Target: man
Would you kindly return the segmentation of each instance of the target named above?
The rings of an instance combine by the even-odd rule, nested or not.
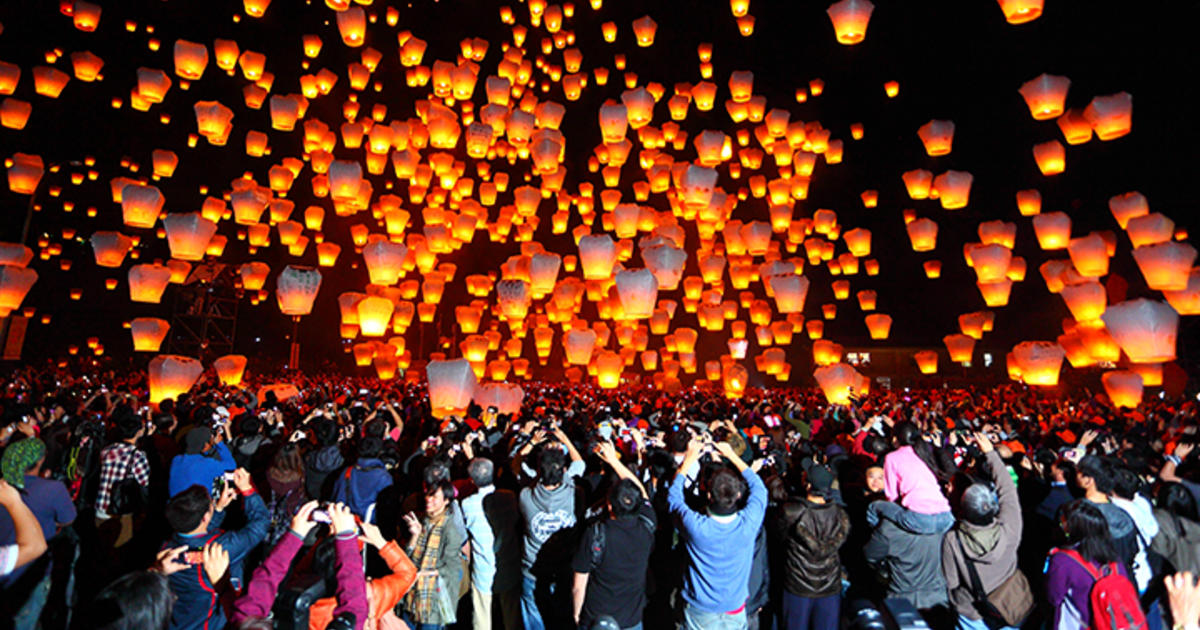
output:
[[[492,603],[498,601],[506,630],[516,630],[520,625],[520,546],[518,521],[519,508],[516,496],[509,490],[497,490],[494,485],[494,464],[486,458],[476,458],[470,462],[468,473],[476,489],[475,493],[461,500],[461,505],[471,552],[471,587],[474,630],[490,630],[492,626]]]
[[[235,590],[241,587],[244,557],[264,539],[270,522],[270,514],[251,482],[249,473],[242,469],[236,469],[233,474],[232,487],[226,487],[224,493],[215,502],[211,496],[211,489],[197,484],[176,494],[167,504],[165,518],[174,531],[166,546],[173,548],[184,546],[196,550],[216,541],[230,556],[229,579]],[[226,620],[215,588],[202,571],[183,570],[169,576],[171,588],[178,599],[172,612],[171,630],[197,630],[223,627]],[[220,528],[225,508],[239,495],[245,498],[246,525],[241,529],[236,531],[226,531]]]
[[[195,427],[188,431],[183,440],[183,453],[172,459],[168,488],[169,497],[173,497],[194,485],[199,485],[212,491],[216,479],[237,468],[236,462],[222,437],[227,438],[228,427],[223,425],[220,433],[206,427]]]
[[[1077,485],[1084,491],[1084,499],[1096,506],[1104,516],[1108,524],[1110,533],[1119,556],[1125,564],[1130,575],[1134,575],[1135,560],[1139,547],[1138,534],[1134,520],[1122,509],[1113,503],[1110,498],[1115,482],[1114,468],[1108,460],[1096,455],[1086,455],[1077,465],[1076,477]]]
[[[576,521],[576,488],[574,478],[583,474],[585,469],[583,460],[561,428],[554,427],[552,434],[557,441],[543,443],[539,454],[536,483],[531,487],[523,488],[520,494],[520,509],[526,523],[523,564],[522,613],[526,630],[543,630],[547,625],[556,628],[568,623],[567,572],[573,547],[571,537]],[[517,463],[530,453],[534,445],[544,442],[548,436],[539,430],[533,440],[522,448]],[[563,448],[570,457],[570,466],[566,465]],[[543,616],[552,618],[550,623],[543,622]]]
[[[380,456],[383,450],[383,441],[377,437],[366,437],[361,440],[358,450],[358,458],[356,464],[348,468],[335,482],[333,488],[334,501],[346,504],[358,516],[366,522],[374,523],[376,500],[380,493],[394,483]]]
[[[100,482],[96,505],[95,523],[107,548],[114,549],[122,547],[132,538],[134,532],[133,513],[117,514],[113,506],[114,487],[131,476],[147,493],[150,485],[150,468],[146,454],[135,445],[144,433],[144,427],[136,417],[130,414],[117,419],[117,441],[103,449],[100,454],[101,468]]]
[[[1061,458],[1049,465],[1049,487],[1048,492],[1038,505],[1036,509],[1036,514],[1052,523],[1057,524],[1057,514],[1060,507],[1073,499],[1067,483],[1068,478],[1074,474],[1074,464],[1069,460]]]
[[[645,490],[634,474],[625,467],[611,442],[602,442],[597,447],[598,454],[617,474],[618,480],[609,491],[607,503],[609,514],[588,528],[575,555],[572,565],[574,571],[573,608],[576,624],[581,628],[590,628],[600,617],[609,616],[624,630],[641,630],[643,609],[646,603],[646,579],[656,526],[656,517]]]
[[[0,545],[0,579],[10,575],[14,570],[25,566],[42,555],[47,550],[47,542],[37,518],[21,498],[19,491],[2,479],[0,479],[0,506],[13,522],[14,536],[14,543]]]
[[[24,492],[24,502],[37,519],[46,542],[54,537],[60,529],[73,523],[76,517],[76,509],[64,484],[59,481],[40,478],[40,474],[46,451],[46,444],[40,438],[27,438],[7,446],[0,461],[4,479],[9,485]],[[50,591],[50,558],[47,554],[42,561],[18,568],[0,582],[4,590],[5,607],[13,620],[14,627],[19,629],[36,627]],[[8,511],[0,512],[0,546],[17,542],[15,524]]]
[[[686,548],[691,561],[684,582],[683,597],[686,603],[684,611],[684,627],[688,630],[705,630],[711,628],[744,630],[748,625],[745,607],[748,596],[748,583],[755,540],[763,521],[766,507],[766,488],[756,473],[748,467],[727,442],[716,442],[715,450],[735,468],[749,487],[749,496],[745,508],[738,510],[743,493],[738,477],[726,468],[714,473],[709,483],[707,514],[699,513],[688,506],[683,498],[686,473],[697,465],[705,445],[699,438],[693,438],[689,443],[683,460],[669,489],[668,502],[671,509],[680,519]]]
[[[957,630],[989,630],[990,626],[973,604],[976,600],[970,569],[974,568],[984,593],[991,593],[1018,573],[1016,553],[1022,538],[1023,524],[1017,488],[990,440],[984,433],[976,433],[976,443],[986,459],[989,476],[995,490],[982,483],[975,483],[964,490],[959,508],[961,519],[942,541],[942,566],[952,606],[957,614]],[[1024,575],[1020,574],[1018,581],[1032,609],[1033,597]]]

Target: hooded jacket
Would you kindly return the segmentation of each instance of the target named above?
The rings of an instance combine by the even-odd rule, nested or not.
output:
[[[555,489],[548,489],[539,483],[523,489],[519,496],[519,505],[526,524],[524,544],[523,572],[527,575],[551,575],[569,564],[576,540],[572,535],[576,522],[576,493],[575,478],[584,472],[583,461],[572,461],[564,470],[562,482]]]
[[[380,458],[359,458],[356,465],[349,467],[335,482],[333,488],[333,500],[345,503],[353,513],[364,519],[370,516],[369,522],[374,522],[374,514],[367,515],[370,507],[375,504],[380,492],[393,485],[393,479]]]
[[[973,562],[985,592],[990,593],[1017,571],[1017,549],[1021,541],[1023,526],[1017,489],[1002,460],[994,450],[986,454],[990,476],[999,498],[999,512],[990,525],[978,526],[961,519],[945,537],[942,546],[942,564],[951,603],[960,615],[977,620],[982,617],[973,604],[975,598],[971,591],[971,582],[963,550]]]
[[[783,504],[777,524],[786,554],[783,586],[789,593],[802,597],[817,598],[841,593],[841,569],[839,550],[849,534],[850,520],[846,510],[832,501],[820,504],[801,499]]]
[[[330,474],[341,469],[345,463],[337,444],[332,444],[311,452],[305,457],[306,471],[305,478],[306,490],[311,498],[318,499],[324,499],[325,482]]]

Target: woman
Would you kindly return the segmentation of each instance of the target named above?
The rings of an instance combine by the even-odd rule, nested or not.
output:
[[[1092,573],[1114,565],[1117,572],[1129,580],[1129,574],[1114,545],[1104,514],[1087,500],[1078,499],[1064,505],[1060,513],[1060,523],[1070,544],[1051,551],[1047,564],[1046,579],[1047,596],[1054,611],[1054,628],[1071,627],[1071,616],[1083,627],[1090,627],[1091,618],[1090,591],[1096,580]]]
[[[803,497],[782,505],[777,523],[785,552],[783,611],[787,630],[837,630],[839,621],[842,580],[842,569],[838,553],[849,532],[850,522],[847,512],[831,500],[834,475],[824,466],[815,464],[808,470]]]
[[[390,630],[404,627],[392,609],[410,589],[416,578],[416,567],[395,541],[385,539],[378,527],[368,523],[361,523],[362,540],[375,548],[393,573],[374,579],[368,578],[365,586],[369,612],[363,626],[363,630]],[[315,602],[309,610],[309,630],[324,630],[333,618],[337,602],[335,597],[325,597]]]
[[[441,481],[429,486],[425,494],[425,515],[419,519],[410,512],[403,517],[412,536],[406,552],[418,569],[416,584],[404,598],[404,620],[412,630],[442,630],[445,626],[455,623],[463,562],[462,547],[466,541],[462,531],[450,524],[448,508],[455,494],[453,486],[449,481]]]
[[[1151,544],[1151,550],[1162,555],[1176,572],[1190,572],[1194,575],[1200,575],[1200,517],[1194,497],[1182,484],[1171,482],[1163,484],[1158,491],[1156,501],[1157,505],[1153,513],[1159,525],[1159,532]]]

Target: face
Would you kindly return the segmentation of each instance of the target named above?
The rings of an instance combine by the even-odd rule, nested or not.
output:
[[[435,517],[440,516],[447,506],[447,501],[442,495],[442,491],[435,491],[425,495],[425,504],[426,514],[431,517]]]
[[[1090,488],[1092,484],[1092,478],[1085,475],[1077,471],[1076,476],[1076,482],[1079,487],[1085,489],[1085,490]]]
[[[885,484],[884,479],[884,470],[880,467],[872,467],[867,469],[866,474],[866,485],[869,491],[874,492],[880,492],[884,491]]]

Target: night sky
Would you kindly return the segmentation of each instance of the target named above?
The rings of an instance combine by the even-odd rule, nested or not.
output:
[[[824,336],[849,346],[942,348],[942,336],[958,332],[957,316],[986,308],[961,251],[983,221],[1002,219],[1019,225],[1014,253],[1027,259],[1028,270],[979,346],[1003,353],[1022,340],[1054,340],[1069,313],[1059,296],[1048,293],[1037,267],[1066,253],[1040,250],[1028,217],[1019,216],[1014,197],[1018,189],[1040,189],[1043,212],[1066,211],[1073,220],[1072,236],[1112,229],[1120,243],[1110,271],[1127,281],[1129,297],[1153,297],[1132,259],[1130,243],[1108,209],[1108,198],[1136,189],[1179,227],[1196,234],[1194,169],[1196,140],[1198,2],[1047,1],[1043,17],[1024,25],[1009,25],[994,1],[877,2],[864,43],[852,46],[837,44],[824,1],[753,0],[754,34],[742,37],[727,2],[606,0],[598,11],[581,1],[563,27],[574,32],[585,72],[614,65],[614,54],[624,54],[640,85],[658,81],[668,90],[655,109],[654,126],[670,120],[665,103],[676,83],[700,81],[697,44],[711,42],[718,106],[678,122],[691,135],[684,151],[664,150],[680,161],[696,158],[690,138],[707,128],[731,135],[753,123],[733,124],[724,110],[729,74],[740,69],[754,71],[754,93],[798,120],[818,122],[844,143],[844,159],[833,166],[818,160],[807,199],[796,202],[793,218],[807,217],[821,207],[835,210],[844,233],[855,227],[871,229],[879,276],[851,275],[852,292]],[[80,32],[54,1],[0,3],[0,61],[18,64],[23,72],[14,97],[34,104],[25,130],[0,129],[0,154],[33,153],[64,168],[43,178],[29,240],[40,279],[23,304],[54,316],[50,325],[31,324],[23,355],[27,360],[55,357],[95,335],[110,355],[127,356],[132,348],[122,322],[141,315],[168,318],[178,286],[169,288],[161,305],[129,303],[125,275],[131,264],[169,257],[165,239],[122,225],[120,206],[110,200],[109,179],[150,176],[150,151],[169,148],[180,156],[175,176],[152,182],[164,192],[167,212],[199,211],[204,184],[215,197],[247,171],[265,186],[269,167],[302,154],[302,122],[291,133],[272,129],[267,106],[249,110],[241,97],[247,80],[216,68],[212,39],[225,38],[267,55],[266,70],[276,75],[271,94],[299,93],[299,76],[326,67],[340,76],[331,94],[310,100],[307,119],[319,118],[336,130],[350,88],[345,69],[364,49],[343,46],[332,11],[322,2],[273,1],[263,18],[245,17],[241,2],[106,1],[97,32]],[[512,29],[499,21],[501,3],[451,0],[397,4],[398,26],[385,24],[386,2],[378,0],[363,9],[379,17],[367,30],[366,44],[383,53],[371,84],[359,97],[362,118],[376,102],[388,106],[387,120],[407,120],[430,88],[408,88],[397,52],[397,31],[408,30],[429,44],[422,63],[454,59],[463,38],[480,37],[490,42],[472,99],[478,112]],[[1133,95],[1133,131],[1122,138],[1066,147],[1066,172],[1043,177],[1034,162],[1032,146],[1062,136],[1054,121],[1033,121],[1017,88],[1043,72],[1071,78],[1066,106],[1082,110],[1093,97],[1125,91]],[[337,295],[364,289],[368,274],[349,243],[349,225],[362,222],[381,232],[368,213],[335,218],[330,200],[312,197],[307,164],[286,197],[296,203],[295,220],[312,204],[326,208],[325,238],[344,245],[337,267],[323,268],[324,282],[313,313],[300,322],[305,361],[328,360],[353,370],[339,337]],[[591,81],[579,101],[565,101],[558,83],[537,97],[565,103],[566,189],[574,195],[583,181],[603,188],[599,173],[587,172],[586,161],[600,138],[597,109],[626,89],[616,70],[605,87]],[[493,243],[481,228],[471,244],[438,259],[459,265],[434,323],[421,332],[415,320],[407,338],[415,356],[435,350],[439,336],[455,339],[453,306],[467,300],[462,277],[492,271],[521,248],[518,242]],[[241,302],[236,350],[247,355],[285,359],[291,325],[270,296],[259,305]],[[975,176],[968,207],[948,212],[936,200],[910,200],[899,175],[916,168],[969,171]],[[70,53],[87,50],[104,59],[103,81],[71,80],[57,100],[34,94],[32,72],[56,48],[64,54],[53,66],[72,75]],[[141,257],[118,270],[97,268],[87,238],[98,229],[142,234]],[[192,107],[196,100],[218,100],[235,111],[233,131],[225,147],[185,143],[197,127]],[[250,257],[232,221],[222,221],[219,233],[230,237],[221,262],[266,261],[275,275],[287,264],[315,265],[315,244],[298,260],[277,244]],[[142,113],[128,106],[138,67],[163,69],[174,83],[163,102]],[[203,77],[182,91],[171,54],[177,38],[206,44],[211,59]],[[878,291],[878,310],[895,318],[889,340],[870,341],[853,293],[864,288]],[[913,253],[901,217],[907,207],[939,223],[937,251]],[[933,118],[955,121],[953,152],[940,158],[926,155],[916,129]],[[29,196],[0,190],[0,241],[18,241]],[[811,284],[804,315],[819,319],[821,304],[833,301],[827,269],[805,265]],[[569,234],[551,235],[552,200],[545,200],[536,240],[561,255],[578,254]],[[1190,317],[1180,325],[1179,361],[1191,373],[1198,332]],[[389,164],[383,176],[370,176],[377,198],[392,181],[420,232],[420,208],[410,205]],[[659,24],[653,47],[635,46],[631,23],[646,14]],[[701,331],[700,364],[723,353],[729,326],[721,333]],[[751,197],[737,204],[732,220],[767,220],[767,202]],[[511,173],[513,183],[488,214],[492,221],[530,166],[497,161],[494,170]],[[267,132],[272,153],[255,159],[243,152],[247,130]],[[631,182],[644,177],[636,164],[637,132],[628,132],[635,149],[621,175],[625,201],[632,201]],[[72,269],[36,257],[41,236],[60,244]],[[68,179],[84,156],[94,156],[98,179],[75,186]],[[301,36],[320,35],[324,48],[304,71]],[[681,221],[687,231],[687,275],[697,274],[695,228]],[[815,78],[824,81],[824,92],[799,104],[794,94]],[[536,58],[546,30],[529,27],[526,58]],[[921,264],[934,257],[944,262],[941,279],[925,279]],[[600,25],[611,20],[619,27],[616,43],[603,42]],[[799,333],[788,353],[808,355],[811,341]],[[530,26],[527,5],[510,1],[517,23]],[[723,165],[720,184],[732,194],[748,179],[732,180]],[[865,209],[858,195],[868,189],[878,190],[878,207]],[[338,144],[334,157],[361,160],[362,152]],[[899,96],[887,99],[883,85],[891,79],[900,83]],[[681,307],[673,326],[697,326]],[[669,210],[663,194],[642,204]],[[864,139],[851,139],[852,123],[864,125]],[[738,299],[726,271],[725,299]],[[460,142],[454,154],[475,171]],[[78,239],[63,241],[62,228],[76,228]],[[123,159],[140,164],[139,174],[121,167]],[[103,288],[109,277],[121,278],[115,292]],[[562,50],[553,50],[548,63],[562,65]],[[792,383],[812,382],[808,373],[794,373]],[[67,299],[71,288],[83,289],[82,301]],[[760,173],[776,177],[769,156]],[[593,320],[595,309],[585,301],[583,316]],[[533,358],[532,339],[525,339],[525,356]],[[569,230],[581,222],[573,207]],[[637,254],[626,267],[642,267]]]

